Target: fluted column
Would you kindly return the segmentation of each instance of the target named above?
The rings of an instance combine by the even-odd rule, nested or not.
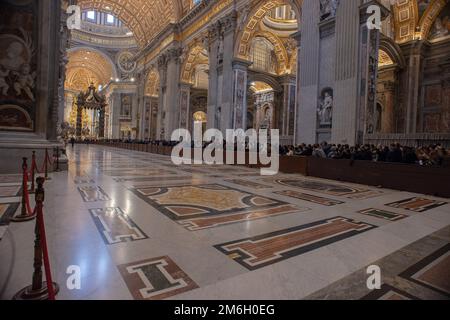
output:
[[[179,128],[189,129],[190,109],[190,96],[191,84],[184,83],[180,83],[180,87],[179,108]]]
[[[208,37],[206,41],[208,42],[209,71],[209,81],[207,103],[207,128],[219,128],[220,118],[220,107],[218,104],[218,95],[219,91],[218,84],[218,58],[219,42],[220,26],[216,23],[209,27],[208,32]]]
[[[320,2],[316,0],[304,0],[302,7],[302,15],[300,19],[302,28],[301,33],[301,42],[302,50],[300,50],[298,57],[298,64],[299,68],[298,79],[299,85],[297,89],[297,113],[296,118],[297,122],[296,139],[296,143],[316,143],[317,101],[319,81],[319,58],[318,54],[320,46],[320,34],[319,30],[320,8]]]
[[[396,83],[392,81],[387,81],[389,82],[384,83],[384,98],[385,102],[383,108],[381,122],[381,133],[395,133],[395,115],[396,87],[397,87]]]
[[[402,49],[405,55],[407,63],[407,68],[404,74],[404,80],[406,81],[405,96],[404,100],[406,107],[406,133],[409,134],[417,133],[418,107],[420,99],[420,86],[424,55],[425,48],[426,44],[422,41],[415,41],[402,46]]]
[[[295,103],[296,81],[295,77],[291,76],[287,76],[281,79],[281,83],[283,87],[282,112],[281,114],[282,118],[282,126],[280,132],[281,136],[286,137],[293,137],[294,133],[295,119]]]
[[[222,91],[219,97],[219,101],[221,108],[221,119],[220,128],[222,131],[233,128],[237,125],[241,128],[245,123],[244,118],[247,114],[240,116],[240,114],[243,110],[235,109],[242,103],[244,103],[242,99],[234,100],[242,93],[236,91],[237,89],[236,81],[245,81],[245,84],[239,82],[239,89],[245,92],[243,99],[246,99],[247,72],[245,66],[238,61],[234,63],[233,58],[234,54],[235,34],[237,22],[237,13],[234,11],[219,21],[222,29],[222,45],[219,45],[218,59],[219,59],[219,74],[222,73],[222,79],[219,83],[218,89],[222,88]],[[246,109],[246,104],[241,106]],[[220,65],[220,61],[223,61],[221,67]],[[244,85],[246,89],[241,89]]]

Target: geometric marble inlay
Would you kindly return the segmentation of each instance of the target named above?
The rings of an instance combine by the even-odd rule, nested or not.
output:
[[[332,206],[340,204],[343,204],[344,202],[337,200],[322,197],[290,190],[283,190],[285,191],[281,191],[273,192],[276,194],[289,197],[306,201],[326,206]]]
[[[408,293],[401,290],[397,288],[391,286],[387,284],[383,284],[379,290],[373,290],[372,292],[365,296],[360,299],[363,300],[419,300],[419,298],[413,296]]]
[[[296,207],[285,202],[246,192],[226,186],[218,184],[208,184],[202,185],[157,186],[136,186],[129,190],[172,220],[191,220],[192,228],[196,229],[197,223],[199,218],[223,217],[223,219],[211,220],[205,224],[210,225],[232,222],[241,221],[252,218],[252,212],[254,218],[263,215],[278,214],[292,212]],[[275,209],[272,212],[266,209]],[[226,214],[231,216],[225,218]]]
[[[415,197],[387,204],[386,205],[386,206],[403,209],[416,212],[424,212],[434,208],[436,208],[447,204],[447,202],[433,200],[419,197]]]
[[[370,209],[365,209],[357,212],[359,213],[375,217],[391,221],[395,221],[403,219],[407,217],[406,215],[396,213],[378,209],[368,208]]]
[[[261,184],[251,181],[244,180],[238,179],[230,179],[228,180],[223,180],[225,181],[234,184],[239,185],[250,188],[258,189],[262,189],[273,188],[272,186],[269,186]]]
[[[0,225],[5,225],[9,224],[11,218],[13,217],[19,206],[19,203],[3,203],[1,204],[0,205]]]
[[[297,213],[305,211],[310,210],[309,208],[299,208],[293,205],[288,204],[270,208],[250,211],[250,212],[239,213],[223,215],[224,214],[213,216],[214,217],[197,218],[182,220],[178,221],[179,224],[184,226],[187,230],[194,231],[235,223],[254,220],[276,216],[281,215],[292,213]]]
[[[363,222],[359,222],[343,217],[335,217],[270,233],[217,245],[213,246],[249,270],[253,270],[264,267],[289,258],[300,255],[313,250],[367,231],[376,227]]]
[[[167,256],[155,258],[138,262],[131,263],[117,266],[132,296],[137,300],[153,300],[164,299],[198,288],[198,285]]]
[[[102,188],[98,186],[80,186],[82,187],[78,187],[78,189],[82,197],[84,202],[107,201],[111,200],[108,195],[104,192]]]
[[[302,180],[296,179],[278,179],[274,181],[266,179],[266,181],[274,182],[282,185],[292,187],[304,189],[310,191],[327,194],[327,195],[342,196],[364,192],[366,192],[369,190],[351,186],[313,181]]]
[[[441,248],[410,267],[399,275],[401,277],[432,290],[436,291],[450,298],[450,243]]]
[[[134,223],[132,219],[119,208],[106,208],[104,209],[91,209],[89,210],[98,230],[106,244],[114,244],[122,242],[142,240],[148,238],[138,226]]]

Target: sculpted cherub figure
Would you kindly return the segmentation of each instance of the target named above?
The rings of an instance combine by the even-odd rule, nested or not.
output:
[[[0,65],[0,89],[2,94],[6,96],[9,89],[9,85],[7,83],[5,79],[9,74],[9,70],[6,70],[6,68],[3,72],[3,69]]]
[[[32,92],[32,88],[34,88],[34,81],[35,73],[31,74],[30,75],[31,68],[29,64],[23,64],[20,69],[20,73],[16,73],[14,74],[18,77],[14,84],[14,88],[17,96],[21,95],[23,90],[27,96],[33,101],[36,101]]]

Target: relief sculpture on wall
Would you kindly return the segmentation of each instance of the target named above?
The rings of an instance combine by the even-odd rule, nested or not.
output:
[[[34,21],[33,8],[32,2],[29,1],[21,6],[17,6],[5,4],[0,5],[0,86],[0,130],[27,131],[34,131],[34,118],[36,95],[36,63],[35,44],[33,40]],[[19,25],[22,27],[14,27]]]

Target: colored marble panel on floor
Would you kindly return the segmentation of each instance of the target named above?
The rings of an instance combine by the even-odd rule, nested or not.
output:
[[[403,219],[407,217],[406,215],[396,213],[384,210],[379,209],[369,208],[370,209],[366,209],[358,211],[358,213],[375,217],[391,221],[397,221]]]
[[[364,191],[346,196],[346,198],[351,199],[357,200],[361,200],[368,199],[380,196],[385,194],[386,193],[380,190],[367,190],[369,191]]]
[[[292,187],[330,195],[339,196],[344,196],[368,191],[367,189],[359,188],[351,186],[334,184],[315,181],[295,179],[275,179],[277,180],[269,179],[264,179],[267,181],[274,182],[284,186]]]
[[[194,185],[190,184],[188,185],[156,186],[141,186],[129,189],[135,194],[159,211],[173,220],[182,220],[195,219],[207,217],[209,218],[213,215],[222,215],[242,213],[250,213],[256,210],[259,211],[263,209],[274,208],[288,204],[288,203],[243,191],[219,184],[202,184]]]
[[[229,224],[244,222],[265,218],[281,215],[292,213],[298,213],[310,210],[309,208],[299,208],[293,205],[280,205],[280,206],[264,209],[247,212],[232,214],[220,215],[212,217],[199,218],[195,218],[186,220],[182,220],[178,221],[179,224],[184,226],[187,230],[194,231],[217,227]]]
[[[239,185],[250,188],[257,189],[263,189],[274,188],[271,186],[269,186],[258,183],[252,181],[237,179],[229,179],[224,181],[234,184]]]
[[[117,266],[128,288],[134,299],[139,300],[157,300],[164,299],[198,288],[198,286],[185,272],[181,270],[171,258],[166,256],[146,260]]]
[[[387,204],[385,205],[387,206],[407,210],[417,212],[425,212],[432,209],[448,204],[447,202],[428,199],[420,197],[413,197],[415,198],[410,198],[403,200]]]
[[[80,186],[82,187],[78,187],[78,189],[82,197],[84,202],[107,201],[111,200],[110,198],[104,191],[101,187],[97,186]]]
[[[326,206],[332,206],[337,205],[345,203],[344,202],[337,200],[322,197],[290,190],[283,190],[285,191],[281,191],[273,192],[276,194],[289,197],[306,201]]]
[[[369,224],[342,217],[335,217],[274,232],[244,239],[213,246],[249,270],[255,270],[319,248],[370,230],[377,227]]]
[[[21,195],[21,191],[22,187],[20,186],[0,186],[0,197],[16,197]]]
[[[409,268],[400,274],[400,277],[404,278],[410,281],[435,291],[448,297],[450,297],[450,244],[447,245],[434,252]]]
[[[8,225],[10,221],[11,218],[13,217],[19,206],[19,205],[18,201],[17,203],[4,203],[0,204],[0,225]]]
[[[134,222],[130,217],[119,208],[104,208],[102,209],[91,209],[89,210],[98,230],[106,244],[114,244],[122,242],[126,242],[147,239],[148,237]]]
[[[360,299],[363,300],[419,300],[419,298],[415,297],[404,291],[394,287],[387,284],[383,284],[380,289],[376,290],[374,290],[370,293],[362,298]]]
[[[449,300],[450,282],[450,267],[449,252],[450,226],[447,226],[400,249],[376,261],[372,261],[360,269],[306,297],[307,300],[346,300],[367,299],[371,300],[382,299],[410,299],[433,300]],[[368,278],[367,267],[374,265],[380,267],[382,284],[381,290],[371,290],[366,286]]]

